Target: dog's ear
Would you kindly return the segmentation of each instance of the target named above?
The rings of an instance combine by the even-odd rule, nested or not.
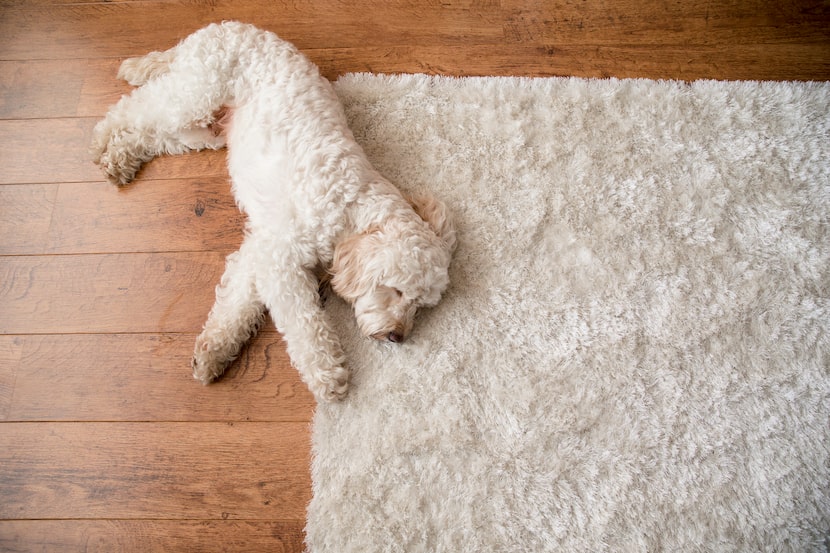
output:
[[[361,258],[365,249],[372,247],[373,236],[377,229],[371,229],[365,232],[348,237],[337,244],[335,248],[332,265],[330,269],[332,289],[343,298],[350,302],[354,302],[364,291],[365,285],[365,270]]]
[[[450,252],[454,251],[456,244],[456,232],[453,220],[449,211],[444,203],[430,196],[417,196],[406,198],[418,215],[428,224],[438,237],[444,241]]]

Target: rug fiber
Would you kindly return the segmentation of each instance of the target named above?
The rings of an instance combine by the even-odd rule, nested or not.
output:
[[[348,75],[336,84],[356,135],[379,170],[406,191],[435,194],[449,204],[457,219],[459,244],[451,269],[451,286],[440,306],[420,314],[412,338],[402,346],[382,345],[360,337],[348,307],[335,299],[327,303],[354,371],[353,389],[345,403],[318,407],[313,426],[313,499],[308,509],[307,538],[309,552],[778,551],[825,551],[830,530],[830,155],[830,83],[686,83],[627,80],[537,79]]]

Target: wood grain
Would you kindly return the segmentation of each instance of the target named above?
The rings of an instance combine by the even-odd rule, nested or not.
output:
[[[48,241],[49,230],[58,188],[56,184],[34,184],[30,185],[0,186],[0,246],[0,254],[21,254],[42,253]]]
[[[810,80],[830,78],[830,50],[826,44],[745,44],[725,48],[717,45],[665,45],[658,48],[650,45],[624,44],[533,44],[518,43],[507,45],[432,45],[338,48],[307,51],[308,56],[321,67],[322,73],[332,80],[346,72],[399,73],[420,73],[457,76],[513,76],[536,77],[567,76],[590,78],[633,78],[670,79],[690,81],[702,79],[749,80]]]
[[[0,428],[0,519],[172,519],[176,520],[201,519],[302,520],[309,498],[309,443],[306,423],[39,423],[3,423]]]
[[[33,60],[29,61],[0,61],[0,118],[63,117],[75,115],[81,92],[88,70],[85,63],[57,63],[52,60]]]
[[[103,177],[87,153],[91,138],[91,131],[94,121],[90,119],[52,119],[18,120],[0,120],[0,144],[5,145],[0,150],[0,184],[42,183],[89,181],[102,181]]]
[[[41,335],[0,338],[0,415],[8,421],[229,421],[310,422],[315,401],[287,357],[280,335],[272,331],[263,331],[254,339],[221,378],[209,386],[203,386],[191,377],[190,362],[196,334],[160,334]]]
[[[324,0],[275,6],[266,0],[239,2],[220,0],[207,3],[165,2],[47,5],[39,2],[8,7],[0,24],[0,35],[7,36],[0,48],[0,58],[8,60],[38,59],[33,54],[50,59],[116,57],[169,48],[192,31],[208,23],[230,19],[250,22],[274,31],[303,48],[441,44],[452,45],[521,43],[558,45],[579,44],[605,45],[618,44],[666,46],[743,44],[827,40],[830,7],[818,0],[778,3],[761,0],[748,0],[713,3],[703,0],[669,3],[658,0],[636,0],[560,2],[554,6],[520,1],[420,3],[400,0],[380,3],[369,1],[343,3]],[[367,13],[377,12],[382,4],[383,17],[367,17]]]
[[[8,60],[117,57],[144,53],[149,50],[167,49],[191,32],[209,23],[232,19],[253,23],[276,32],[299,47],[342,47],[416,42],[469,43],[499,43],[503,36],[500,7],[485,2],[475,9],[462,5],[422,4],[403,1],[342,3],[325,0],[300,3],[286,3],[275,7],[269,0],[251,0],[244,2],[220,0],[208,3],[154,2],[47,6],[40,3],[9,7],[0,21],[0,36],[7,37],[0,46],[0,59]],[[376,10],[382,6],[385,16],[381,19],[367,17],[367,10]]]
[[[114,333],[135,332],[199,332],[213,301],[214,289],[223,271],[224,256],[211,252],[194,253],[0,257],[0,334]]]
[[[230,185],[226,176],[164,180],[141,180],[126,188],[118,188],[107,183],[61,184],[57,193],[48,238],[44,251],[50,253],[80,253],[178,251],[218,251],[226,254],[237,249],[242,241],[244,217],[237,208],[230,192]]]
[[[237,553],[299,553],[303,551],[303,521],[257,521],[217,520],[172,521],[162,520],[25,520],[21,521],[0,521],[0,550],[9,553],[28,553],[35,551],[42,553],[154,553],[226,551]]]
[[[20,359],[22,354],[24,338],[16,336],[0,336],[0,420],[5,420],[8,416],[12,404],[18,369],[20,365]]]

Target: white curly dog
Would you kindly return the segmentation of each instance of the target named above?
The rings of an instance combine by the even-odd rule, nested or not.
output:
[[[225,271],[216,290],[216,300],[196,344],[192,365],[195,378],[206,384],[221,375],[243,345],[257,330],[266,308],[283,336],[292,362],[318,400],[340,400],[348,391],[349,377],[339,339],[331,327],[321,303],[318,277],[321,269],[331,275],[331,288],[353,306],[358,325],[363,334],[382,341],[401,342],[409,335],[417,308],[436,305],[449,282],[448,269],[455,244],[455,230],[444,204],[430,198],[408,200],[372,166],[349,130],[343,108],[328,81],[320,75],[317,67],[289,43],[270,33],[236,21],[211,25],[192,34],[170,50],[123,61],[118,76],[139,87],[120,100],[94,128],[91,152],[111,181],[120,186],[131,181],[142,164],[159,155],[228,146],[228,168],[237,205],[247,216],[245,236],[239,251],[228,256]]]

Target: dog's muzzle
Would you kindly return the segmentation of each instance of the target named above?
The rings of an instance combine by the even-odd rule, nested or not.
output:
[[[405,336],[401,333],[397,331],[391,331],[387,333],[382,332],[375,334],[371,335],[371,339],[372,338],[379,341],[387,341],[393,343],[401,343],[405,341]]]

